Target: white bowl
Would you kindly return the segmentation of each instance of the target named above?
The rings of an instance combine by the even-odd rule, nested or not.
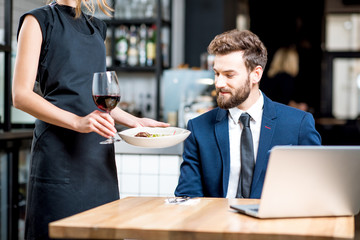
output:
[[[174,127],[169,127],[163,128],[159,127],[153,128],[155,127],[141,127],[137,128],[131,128],[117,133],[123,140],[129,144],[136,146],[148,148],[163,148],[173,146],[180,143],[186,139],[190,135],[190,131],[185,129]],[[157,134],[164,135],[166,136],[152,137],[135,137],[135,135],[140,132],[146,132],[150,134]]]

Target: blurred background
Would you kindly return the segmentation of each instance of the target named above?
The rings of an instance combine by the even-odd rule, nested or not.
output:
[[[360,145],[360,0],[272,0],[109,0],[115,11],[112,19],[97,12],[96,16],[104,20],[108,27],[106,43],[107,51],[107,68],[117,72],[121,87],[121,108],[135,115],[148,117],[168,122],[173,126],[185,128],[188,120],[216,107],[214,99],[214,75],[212,69],[213,56],[207,54],[207,46],[216,35],[231,29],[249,29],[258,35],[268,49],[269,58],[260,86],[264,93],[275,100],[312,113],[316,121],[316,128],[320,132],[324,145]],[[19,18],[25,12],[44,5],[45,0],[0,0],[0,198],[0,239],[22,239],[31,137],[35,118],[12,107],[11,98],[12,73],[17,49],[16,35]],[[173,148],[156,151],[134,148],[119,142],[116,151],[121,196],[171,196],[177,182],[179,165],[181,161],[182,145]],[[119,131],[125,128],[117,125]]]
[[[268,50],[269,60],[261,84],[264,93],[276,100],[310,112],[315,116],[318,128],[322,135],[324,144],[360,144],[358,120],[360,108],[359,90],[360,86],[359,68],[360,30],[360,0],[335,0],[303,1],[229,0],[220,1],[212,0],[180,0],[176,1],[166,0],[110,0],[115,10],[113,19],[99,13],[95,16],[104,19],[109,27],[106,41],[108,68],[117,71],[122,89],[122,99],[120,107],[133,114],[171,122],[175,126],[185,127],[187,120],[215,106],[213,89],[212,56],[207,55],[207,46],[215,35],[234,28],[251,30],[261,38]],[[5,9],[6,0],[0,0],[0,64],[5,67],[0,68],[0,123],[2,129],[33,128],[34,118],[13,108],[9,91],[12,69],[16,53],[16,32],[20,15],[29,10],[43,5],[45,0],[13,0],[11,14]],[[281,48],[294,50],[297,56],[284,62],[293,63],[298,70],[290,76],[285,74],[288,70],[278,65],[278,73],[270,77],[268,73],[275,54]],[[286,100],[277,97],[287,93]],[[11,15],[11,20],[4,21]]]

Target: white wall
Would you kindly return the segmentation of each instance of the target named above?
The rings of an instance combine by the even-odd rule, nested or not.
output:
[[[154,196],[173,197],[175,189],[177,185],[180,172],[179,171],[180,165],[182,160],[181,156],[175,155],[162,155],[122,154],[116,154],[116,160],[118,176],[120,197],[124,198],[128,196]]]

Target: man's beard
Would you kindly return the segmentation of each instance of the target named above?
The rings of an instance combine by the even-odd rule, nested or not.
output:
[[[217,103],[220,108],[224,109],[228,109],[236,107],[241,104],[249,97],[251,89],[250,88],[250,80],[249,75],[245,83],[242,87],[235,89],[235,93],[233,95],[232,92],[230,98],[226,100],[224,96],[223,95],[219,95],[220,89],[216,89],[217,99]],[[232,91],[229,89],[223,89],[227,92]]]

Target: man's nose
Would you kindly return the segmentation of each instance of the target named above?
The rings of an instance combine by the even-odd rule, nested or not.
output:
[[[216,77],[215,80],[215,85],[217,88],[221,88],[226,86],[226,82],[223,76],[220,75]]]

